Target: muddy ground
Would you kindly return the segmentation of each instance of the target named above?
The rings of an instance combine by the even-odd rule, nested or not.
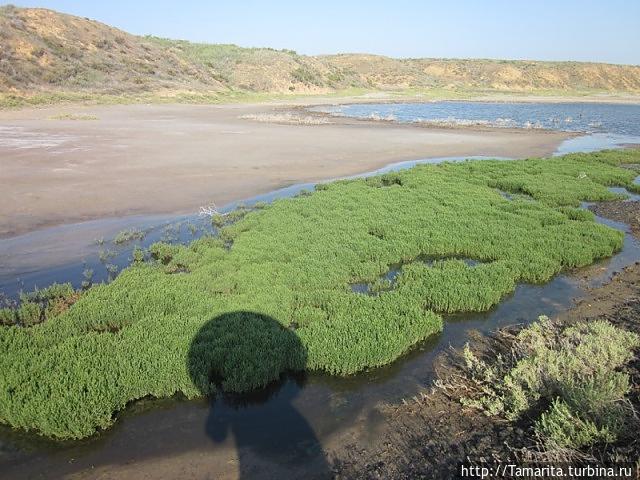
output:
[[[630,225],[632,233],[637,239],[640,235],[640,210],[637,205],[637,202],[621,201],[610,201],[608,202],[601,202],[590,206],[589,209],[597,215]]]
[[[533,421],[525,418],[516,423],[511,423],[462,406],[458,395],[446,389],[435,388],[404,404],[386,407],[388,422],[376,446],[364,449],[352,444],[345,454],[334,459],[335,474],[338,479],[437,479],[460,478],[461,463],[471,461],[475,463],[522,459],[521,448],[534,448]],[[621,328],[640,333],[640,262],[626,268],[605,285],[594,289],[573,308],[558,317],[558,321],[570,323],[598,319],[604,319]],[[591,208],[599,215],[630,224],[634,236],[640,239],[640,202],[603,202]],[[607,450],[592,452],[595,457],[605,459],[617,454],[626,458],[640,459],[640,438],[633,442],[610,446]],[[457,351],[440,356],[437,368],[438,378],[446,386],[456,374],[460,359]],[[626,368],[631,378],[632,390],[629,397],[636,411],[640,411],[640,351],[636,357]],[[479,335],[472,336],[471,347],[474,352],[500,351],[504,349],[504,337],[496,335],[488,337]]]
[[[75,107],[56,107],[0,112],[0,237],[9,237],[44,227],[88,220],[137,214],[169,214],[196,213],[200,206],[215,203],[219,206],[297,183],[314,182],[371,171],[394,162],[436,157],[481,155],[516,158],[547,155],[555,151],[558,145],[573,134],[532,130],[507,130],[443,129],[336,118],[321,124],[307,124],[307,117],[287,116],[293,105],[130,105]]]

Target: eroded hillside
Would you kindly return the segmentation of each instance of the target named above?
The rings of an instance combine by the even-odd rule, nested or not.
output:
[[[185,94],[226,95],[230,93],[317,94],[356,89],[364,90],[477,92],[536,93],[595,93],[640,94],[640,67],[592,63],[495,60],[399,59],[363,54],[304,56],[290,50],[275,50],[267,48],[244,48],[233,45],[200,44],[177,40],[136,36],[95,21],[42,9],[25,9],[7,6],[0,8],[0,93],[4,98],[22,99],[44,94],[64,99],[64,94],[85,95],[135,96],[141,94],[174,97]]]

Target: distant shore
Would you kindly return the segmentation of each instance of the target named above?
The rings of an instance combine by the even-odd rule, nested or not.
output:
[[[366,172],[396,162],[423,158],[478,155],[515,158],[550,155],[572,133],[478,127],[451,129],[339,118],[320,124],[308,124],[296,117],[280,122],[277,117],[297,105],[318,103],[317,98],[306,102],[281,102],[272,104],[64,106],[34,108],[0,112],[0,156],[3,160],[0,180],[5,187],[0,192],[0,237],[9,237],[50,226],[101,218],[139,214],[177,214],[197,212],[200,206],[215,203],[219,206],[293,184],[324,180]]]
[[[570,91],[557,93],[550,91],[516,92],[508,91],[446,90],[438,89],[421,91],[401,90],[339,90],[334,92],[290,94],[269,92],[173,91],[113,94],[73,92],[35,92],[32,96],[21,93],[0,92],[0,112],[14,112],[23,110],[82,107],[91,107],[103,105],[232,105],[300,105],[304,106],[330,104],[381,103],[425,103],[447,101],[513,103],[591,103],[640,104],[640,94],[620,93]]]
[[[473,102],[520,103],[604,103],[627,104],[635,105],[640,104],[640,95],[626,94],[586,94],[582,95],[576,94],[559,95],[535,94],[524,94],[492,92],[486,93],[470,92],[466,95],[437,96],[433,97],[419,93],[413,94],[390,92],[373,92],[355,96],[319,97],[311,96],[307,98],[303,97],[296,99],[301,104],[325,104],[330,103],[343,104],[372,103],[423,103],[450,101]]]

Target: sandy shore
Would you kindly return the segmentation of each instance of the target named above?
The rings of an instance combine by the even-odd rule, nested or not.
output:
[[[0,237],[11,236],[48,226],[106,217],[136,214],[167,214],[196,212],[200,206],[214,202],[221,205],[292,184],[332,178],[369,171],[393,162],[431,157],[477,155],[519,157],[551,154],[569,134],[535,131],[460,129],[442,129],[345,119],[333,119],[331,124],[297,125],[262,122],[239,117],[282,111],[286,106],[262,105],[172,105],[69,106],[0,112]],[[69,114],[82,119],[59,119]]]
[[[351,96],[316,96],[298,97],[295,101],[289,100],[271,102],[286,104],[297,103],[306,105],[313,104],[324,104],[381,103],[410,103],[451,101],[474,102],[511,103],[552,103],[556,104],[571,103],[590,103],[621,104],[640,105],[640,95],[634,94],[609,94],[601,93],[586,95],[571,94],[563,95],[530,94],[503,93],[496,92],[486,93],[470,92],[466,95],[445,95],[432,97],[419,93],[412,94],[390,91],[384,92],[380,91]]]

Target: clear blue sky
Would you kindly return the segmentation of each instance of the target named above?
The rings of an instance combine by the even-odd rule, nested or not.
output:
[[[276,48],[289,48],[305,54],[349,52],[367,52],[399,57],[439,57],[601,61],[613,63],[640,64],[640,0],[527,0],[522,0],[356,1],[319,0],[314,2],[294,1],[168,1],[159,0],[99,1],[48,0],[24,1],[14,0],[17,6],[40,6],[98,20],[136,34],[147,34],[214,43],[233,43],[243,46],[264,46]]]

